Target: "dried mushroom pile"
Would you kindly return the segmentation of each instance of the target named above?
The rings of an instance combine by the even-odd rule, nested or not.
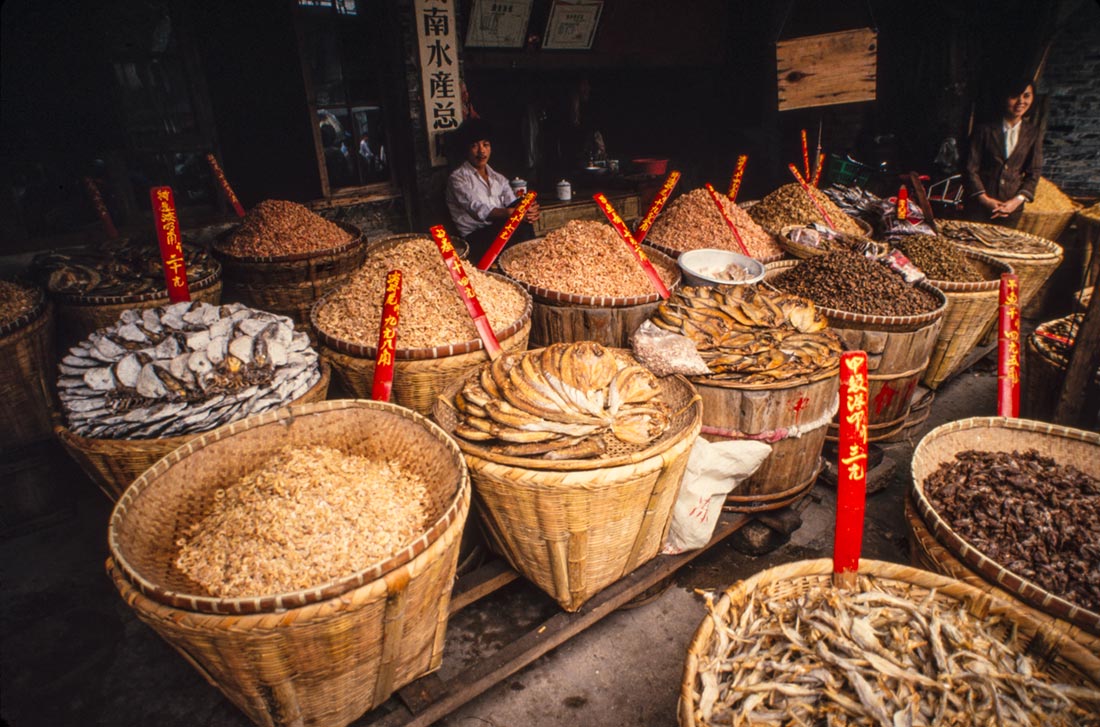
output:
[[[33,289],[8,281],[0,280],[0,327],[15,321],[32,310],[38,297]]]
[[[842,348],[839,338],[826,328],[827,322],[810,301],[757,286],[684,287],[658,306],[653,323],[666,330],[681,334],[692,340],[715,379],[734,381],[745,384],[777,382],[836,368]]]
[[[266,200],[259,203],[246,214],[239,227],[217,246],[220,251],[238,257],[272,257],[332,250],[348,243],[354,238],[348,231],[297,203],[279,200]]]
[[[1042,238],[1018,231],[995,225],[954,220],[945,220],[940,223],[941,234],[960,244],[993,253],[1038,254],[1050,254],[1050,243]]]
[[[430,348],[474,340],[479,336],[465,305],[457,291],[450,273],[433,241],[426,237],[406,240],[392,247],[370,252],[364,265],[341,287],[316,306],[313,319],[319,329],[333,338],[365,347],[376,347],[388,272],[396,268],[403,273],[400,319],[397,331],[397,348],[402,349]],[[479,271],[471,265],[464,265],[464,269],[496,335],[522,317],[527,304],[524,294],[511,283]]]
[[[939,301],[927,291],[907,285],[902,278],[883,264],[851,252],[835,251],[806,260],[768,280],[770,284],[782,291],[811,300],[822,307],[866,315],[893,316],[914,316],[934,311],[939,305]]]
[[[77,435],[96,438],[139,439],[195,434],[290,403],[315,385],[321,377],[318,358],[304,332],[296,332],[290,319],[234,303],[222,306],[185,302],[157,308],[125,311],[115,325],[97,331],[69,351],[59,364],[58,394],[71,430]]]
[[[157,241],[150,239],[131,239],[105,243],[95,248],[55,251],[36,256],[30,267],[30,274],[53,294],[77,296],[130,296],[158,292],[167,298],[167,290],[163,263]],[[209,277],[219,270],[217,262],[213,260],[205,249],[183,244],[183,253],[189,284],[194,284]]]
[[[654,286],[625,243],[613,228],[601,222],[572,220],[562,227],[549,233],[539,241],[526,244],[501,259],[501,266],[507,275],[529,285],[566,294],[600,297],[634,297],[657,295]],[[666,287],[671,288],[677,274],[675,268],[649,258]]]
[[[898,238],[891,243],[904,254],[932,280],[956,282],[983,282],[985,278],[965,253],[948,239],[940,236],[918,234]]]
[[[784,227],[790,225],[808,225],[815,222],[824,224],[825,221],[800,184],[792,183],[781,186],[747,209],[748,214],[765,229],[778,233]],[[820,190],[811,187],[811,193],[829,216],[838,232],[851,235],[863,235],[863,229]]]
[[[754,592],[735,622],[709,605],[715,628],[709,652],[699,658],[698,674],[702,687],[695,710],[697,723],[706,727],[738,725],[839,725],[914,726],[918,725],[1083,727],[1100,725],[1100,691],[1057,682],[1025,654],[1012,626],[995,617],[980,620],[968,615],[960,602],[862,575],[852,592],[820,585],[794,597],[772,584]]]
[[[209,513],[190,527],[178,542],[177,568],[215,596],[232,598],[264,596],[307,589],[359,572],[391,556],[423,533],[437,515],[420,476],[403,471],[399,462],[378,461],[325,446],[300,447],[288,447],[231,486],[218,490]]]
[[[700,188],[683,195],[672,202],[657,219],[646,240],[678,251],[685,251],[704,248],[723,249],[739,253],[743,252],[734,235],[718,210],[708,191]],[[758,225],[746,212],[723,195],[719,195],[727,216],[734,223],[750,256],[759,259],[778,258],[783,253],[771,234]]]
[[[1069,465],[1063,465],[1032,450],[1025,452],[986,452],[969,450],[957,454],[953,462],[945,462],[923,482],[924,491],[935,509],[960,536],[982,553],[1007,569],[1076,604],[1100,613],[1100,481]]]
[[[460,418],[452,433],[503,455],[555,459],[580,459],[600,456],[608,450],[608,435],[629,445],[646,445],[661,436],[671,424],[670,413],[661,396],[661,384],[649,370],[592,341],[569,344],[554,344],[544,349],[504,355],[487,365],[454,396],[453,404]]]

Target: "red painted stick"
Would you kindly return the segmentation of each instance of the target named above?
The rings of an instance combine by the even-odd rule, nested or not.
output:
[[[187,278],[187,273],[182,248],[182,243],[172,189],[168,186],[150,188],[150,197],[169,298],[171,302],[182,302],[191,300]]]
[[[633,236],[628,227],[603,193],[597,193],[593,197],[599,207],[631,251],[639,264],[647,275],[662,298],[667,299],[670,293],[657,272],[642,249],[640,244]]]
[[[1019,288],[1018,277],[1014,274],[1005,273],[1001,275],[1000,294],[998,350],[998,390],[997,411],[999,417],[1019,417],[1019,384],[1020,348],[1019,330],[1020,326],[1019,305]]]
[[[402,272],[398,270],[390,270],[386,278],[386,291],[380,325],[378,344],[376,352],[371,398],[378,401],[388,402],[391,396],[396,346],[397,331],[400,315],[400,302],[402,287]]]
[[[811,179],[811,169],[809,159],[807,136],[806,129],[801,129],[801,142],[804,173],[806,179]]]
[[[521,222],[537,195],[533,190],[524,196],[511,215],[477,265],[478,269],[484,271],[490,268]]]
[[[823,207],[814,196],[809,185],[798,171],[797,167],[793,164],[789,164],[789,169],[800,185],[809,197],[811,201],[817,209],[830,229],[835,229],[833,222]]]
[[[833,562],[834,581],[843,586],[853,585],[858,571],[862,539],[866,493],[866,471],[868,447],[868,395],[867,356],[865,351],[850,351],[842,354],[840,372],[840,403],[839,418],[837,508]]]
[[[751,256],[744,243],[736,226],[728,216],[725,210],[720,197],[711,184],[707,183],[705,187],[715,203],[722,218],[733,233],[738,244],[742,250],[745,256]]]
[[[813,175],[812,186],[816,188],[818,187],[821,176],[825,158],[825,153],[818,151],[817,165]]]
[[[747,162],[747,155],[739,155],[734,172],[732,176],[730,185],[727,196],[731,201],[735,201],[741,185],[744,172]]]
[[[100,219],[102,225],[109,239],[117,239],[119,235],[103,199],[95,180],[90,177],[84,177],[83,182]]]
[[[226,178],[216,158],[211,152],[206,155],[207,161],[213,172],[226,199],[231,203],[238,217],[245,217],[245,211],[239,201]]]
[[[681,175],[679,171],[674,170],[667,178],[653,200],[646,214],[639,223],[633,234],[638,244],[642,243],[679,180]]]
[[[502,349],[478,300],[477,296],[448,235],[443,226],[438,225],[430,228],[431,235],[450,273],[459,294],[466,306],[467,310],[473,321],[483,344],[490,358],[494,360],[501,355]]]

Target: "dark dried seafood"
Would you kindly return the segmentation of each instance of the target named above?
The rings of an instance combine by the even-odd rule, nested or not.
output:
[[[863,218],[868,221],[872,220],[878,215],[882,205],[883,199],[868,190],[855,186],[835,184],[821,190],[822,192],[846,214],[854,218]]]
[[[328,250],[339,247],[351,241],[353,237],[348,231],[297,203],[279,200],[264,200],[251,209],[243,219],[239,227],[218,245],[218,250],[237,257],[271,257]]]
[[[824,224],[825,220],[801,186],[796,183],[789,183],[772,192],[755,204],[748,208],[748,214],[765,229],[777,233],[784,227],[790,225],[808,225],[816,222]],[[814,197],[830,217],[836,230],[845,234],[862,235],[864,230],[853,219],[843,212],[819,189],[810,188]]]
[[[892,244],[922,270],[930,280],[957,282],[983,282],[985,279],[977,268],[960,248],[943,236],[918,234],[901,237],[892,240]]]
[[[27,313],[34,307],[36,299],[41,294],[36,295],[34,290],[25,286],[0,279],[0,326],[6,325],[16,320]]]
[[[1100,613],[1100,481],[1069,465],[1063,465],[1033,450],[1011,453],[968,450],[957,454],[954,462],[945,462],[923,482],[924,491],[935,509],[965,541],[1005,568],[1070,601]]]
[[[36,256],[30,265],[30,275],[53,294],[77,296],[131,296],[158,292],[167,298],[167,291],[163,265],[158,243],[146,237],[105,243],[97,247],[54,251]],[[205,249],[184,243],[183,251],[189,285],[193,285],[217,272],[221,268]]]
[[[680,251],[708,248],[728,250],[739,253],[743,252],[707,190],[699,188],[681,196],[671,202],[657,219],[646,240],[655,244]],[[727,215],[737,228],[741,238],[750,256],[760,259],[777,258],[783,254],[772,235],[761,227],[742,209],[723,195],[719,195]]]
[[[479,375],[468,380],[452,401],[460,419],[452,433],[503,455],[541,457],[547,459],[580,459],[599,456],[607,452],[607,435],[630,445],[645,445],[659,437],[670,425],[670,412],[661,399],[661,386],[655,376],[643,367],[616,355],[614,351],[593,342],[554,344],[544,349],[505,354],[480,369]]]
[[[827,322],[810,301],[758,286],[682,287],[658,306],[652,322],[663,329],[684,335],[694,342],[700,355],[712,372],[712,378],[749,384],[776,382],[837,368],[842,347],[839,337],[826,329]]]
[[[913,316],[934,311],[939,305],[939,301],[927,291],[907,285],[900,276],[881,263],[848,251],[835,251],[808,259],[768,280],[770,284],[782,291],[811,300],[819,306],[864,315],[895,316]]]
[[[959,601],[898,582],[860,576],[856,588],[848,592],[828,585],[811,586],[796,596],[772,583],[755,591],[737,612],[720,612],[707,600],[714,631],[707,653],[700,655],[697,674],[701,685],[694,711],[696,724],[705,727],[736,725],[873,725],[879,727],[950,725],[970,727],[1041,725],[1045,727],[1095,727],[1100,724],[1100,690],[1059,682],[1028,655],[1013,626],[998,616],[981,619],[970,616]]]
[[[97,331],[72,349],[59,364],[58,393],[71,430],[77,435],[95,438],[142,439],[201,433],[252,414],[257,414],[290,403],[318,382],[321,375],[317,356],[304,332],[295,331],[291,319],[235,304],[221,306],[186,302],[150,309],[125,311],[115,325]]]
[[[1051,254],[1049,241],[1020,231],[996,225],[956,220],[944,220],[939,223],[941,234],[962,245],[993,253],[1040,254]]]

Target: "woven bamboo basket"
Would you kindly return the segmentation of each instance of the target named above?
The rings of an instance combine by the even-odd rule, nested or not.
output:
[[[912,497],[920,517],[934,537],[957,558],[988,581],[1038,610],[1071,623],[1093,634],[1100,635],[1100,614],[1070,602],[1001,566],[961,537],[936,510],[925,494],[923,482],[941,463],[952,461],[956,453],[966,450],[1006,451],[1035,449],[1042,455],[1051,457],[1063,465],[1072,465],[1093,477],[1100,477],[1100,434],[1030,420],[989,417],[974,417],[941,425],[927,434],[915,449],[911,463],[913,480]]]
[[[397,349],[395,355],[391,401],[426,415],[430,414],[435,398],[449,384],[489,360],[481,339],[472,340],[433,348]],[[376,347],[350,343],[329,334],[320,328],[315,314],[311,316],[312,329],[320,342],[320,353],[332,366],[340,383],[357,398],[369,398],[372,390],[375,365]],[[504,352],[516,352],[526,350],[531,329],[532,302],[529,295],[515,282],[495,273],[487,273],[517,288],[527,303],[521,317],[505,328],[494,332]],[[314,310],[324,304],[322,299]]]
[[[1020,411],[1024,418],[1045,421],[1052,420],[1061,395],[1069,360],[1051,355],[1037,346],[1037,336],[1065,318],[1039,324],[1033,333],[1027,337],[1021,364]],[[1100,413],[1100,368],[1079,395],[1084,398],[1083,412]]]
[[[291,317],[298,323],[308,323],[310,309],[315,301],[344,282],[364,262],[366,255],[365,237],[357,227],[343,223],[335,222],[352,237],[349,241],[329,250],[264,257],[236,256],[229,253],[226,248],[236,227],[220,234],[210,251],[222,264],[227,298],[238,301],[255,308]]]
[[[657,292],[630,297],[618,297],[575,295],[527,284],[515,277],[509,270],[509,266],[519,251],[542,244],[539,238],[508,247],[497,260],[503,272],[527,290],[533,298],[532,323],[530,342],[531,347],[543,347],[555,343],[570,343],[582,341],[593,341],[607,347],[620,348],[629,346],[629,338],[639,326],[653,314],[661,299]],[[681,273],[674,259],[650,246],[642,246],[648,259],[672,270],[674,276],[671,284],[667,286],[670,291],[679,285]]]
[[[1076,209],[1056,211],[1040,211],[1034,209],[1034,205],[1026,204],[1015,228],[1023,232],[1057,242],[1077,213]]]
[[[108,534],[110,550],[109,572],[127,605],[258,725],[342,727],[387,699],[396,689],[439,667],[460,540],[470,505],[469,477],[457,447],[438,427],[416,413],[380,401],[344,400],[289,407],[247,419],[196,438],[164,458],[128,488],[113,511]],[[210,510],[217,489],[230,486],[286,446],[326,445],[376,460],[395,460],[424,480],[437,518],[422,534],[385,560],[307,590],[253,598],[216,598],[175,568],[176,539]]]
[[[378,250],[387,248],[408,240],[419,239],[431,239],[427,233],[396,233],[368,239],[367,244],[367,256]],[[469,251],[469,243],[462,238],[451,235],[450,239],[457,255],[467,260]]]
[[[999,616],[1003,623],[995,632],[1011,650],[1033,657],[1037,666],[1061,682],[1096,689],[1100,683],[1100,659],[1061,631],[1035,620],[1025,611],[984,591],[952,578],[907,566],[880,561],[861,559],[859,566],[861,575],[869,575],[894,587],[908,590],[911,600],[917,603],[931,595],[942,610],[964,606],[968,614],[979,621]],[[827,586],[832,580],[832,559],[818,559],[793,562],[762,571],[729,587],[702,621],[688,647],[680,689],[678,720],[679,727],[704,727],[696,712],[702,687],[699,664],[709,659],[716,649],[715,630],[737,621],[755,591],[769,585],[777,597],[794,599],[812,588]],[[1013,630],[1018,641],[1013,645]]]
[[[835,248],[829,248],[813,247],[797,243],[789,237],[789,232],[804,226],[799,225],[789,225],[782,228],[776,238],[778,243],[786,253],[795,258],[804,259],[823,255]],[[849,249],[853,249],[858,245],[870,245],[874,252],[874,257],[879,258],[885,256],[889,251],[889,245],[871,239],[867,236],[855,237],[844,235],[839,235],[841,243],[847,245]]]
[[[960,561],[937,541],[921,519],[911,498],[906,496],[905,513],[911,565],[956,579],[981,590],[988,591],[996,597],[1009,602],[1029,615],[1034,621],[1044,624],[1053,631],[1063,633],[1071,640],[1100,655],[1100,636],[1090,634],[1065,621],[1033,608],[1014,595],[997,587]]]
[[[656,556],[667,533],[671,512],[687,464],[688,454],[701,428],[702,406],[692,385],[680,375],[660,379],[663,398],[675,414],[667,432],[643,448],[624,444],[608,435],[609,452],[604,458],[553,461],[500,455],[469,441],[456,437],[470,471],[477,510],[492,547],[506,558],[517,571],[556,600],[566,611],[574,612],[601,590]],[[438,399],[432,414],[445,431],[451,432],[458,418],[450,402],[465,381],[455,381]]]
[[[999,307],[1000,276],[1004,273],[1013,273],[1013,268],[1009,264],[985,254],[968,251],[964,254],[982,274],[984,282],[962,282],[931,280],[931,284],[943,292],[947,300],[947,306],[942,325],[923,378],[923,383],[934,391],[960,371],[959,367],[978,344],[983,334],[996,318]]]
[[[864,350],[868,356],[869,412],[868,441],[879,441],[889,438],[905,427],[913,394],[927,367],[941,327],[947,303],[943,291],[923,281],[916,285],[933,295],[940,303],[934,311],[914,316],[878,316],[858,314],[817,306],[818,310],[828,319],[829,327],[840,336],[847,350]],[[797,266],[801,261],[790,260],[769,264],[765,276],[765,282],[782,272]],[[837,430],[835,423],[830,425],[828,439],[835,441]]]
[[[82,469],[113,503],[117,501],[130,484],[163,457],[193,439],[196,435],[185,435],[152,439],[108,439],[81,437],[64,426],[61,415],[56,413],[52,430],[64,448]],[[329,365],[321,361],[321,377],[317,383],[292,403],[303,404],[323,401],[327,395],[331,372]]]
[[[52,428],[50,412],[52,404],[50,377],[56,369],[53,307],[41,288],[34,287],[31,307],[19,317],[0,326],[0,360],[5,361],[0,373],[0,440],[5,448],[17,448],[52,437]]]

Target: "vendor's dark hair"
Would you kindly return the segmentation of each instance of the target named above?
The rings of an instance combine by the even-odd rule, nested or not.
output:
[[[1003,82],[1001,97],[1003,99],[1013,98],[1022,94],[1030,85],[1034,91],[1035,85],[1034,81],[1030,77],[1022,76],[1007,79]]]
[[[456,134],[458,143],[464,148],[479,141],[484,140],[493,141],[493,130],[491,124],[480,118],[466,118],[459,127]]]

